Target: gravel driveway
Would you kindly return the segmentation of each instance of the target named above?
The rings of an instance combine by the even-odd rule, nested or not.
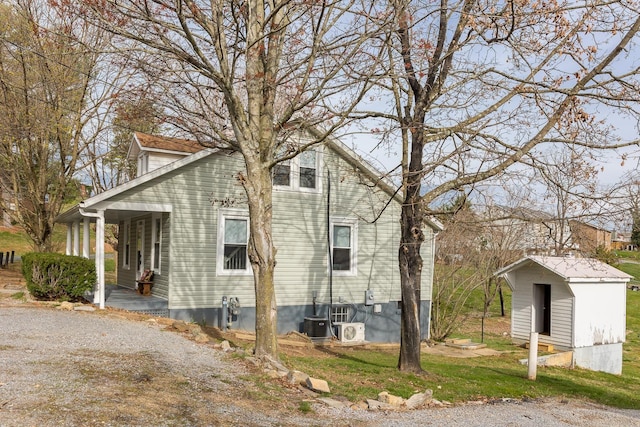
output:
[[[298,425],[409,426],[423,425],[504,426],[640,426],[640,410],[617,410],[574,401],[568,402],[554,399],[528,402],[510,401],[488,404],[399,412],[375,412],[347,409],[333,409],[314,402],[312,413],[304,414],[298,410],[301,391],[294,389],[290,390],[246,380],[257,373],[242,362],[210,345],[198,344],[176,333],[165,331],[158,323],[138,321],[95,313],[71,312],[39,308],[5,307],[0,309],[0,426],[203,426],[207,425],[286,426]]]

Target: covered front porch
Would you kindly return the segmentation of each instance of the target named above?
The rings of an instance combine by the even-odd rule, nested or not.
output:
[[[154,312],[160,311],[164,315],[168,315],[168,276],[169,264],[167,258],[162,268],[164,274],[160,276],[161,251],[168,251],[162,241],[168,238],[168,228],[163,235],[162,227],[165,221],[168,225],[168,216],[172,209],[171,205],[161,204],[113,202],[107,196],[108,191],[81,203],[58,217],[55,222],[68,224],[66,254],[87,257],[95,257],[97,280],[96,286],[91,294],[91,301],[102,309],[108,306],[135,311]],[[119,257],[116,261],[117,281],[127,286],[106,285],[104,268],[105,256],[105,228],[107,224],[119,225],[119,241],[118,249]],[[153,295],[140,295],[133,289],[143,272],[155,272]],[[90,224],[95,224],[95,254],[90,253]]]

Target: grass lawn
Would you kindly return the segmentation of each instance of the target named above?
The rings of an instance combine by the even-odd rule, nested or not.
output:
[[[326,379],[329,383],[334,397],[343,396],[352,401],[376,398],[379,392],[386,391],[406,398],[415,393],[429,389],[433,390],[434,398],[455,403],[481,399],[520,398],[531,398],[555,396],[585,399],[621,408],[638,408],[640,399],[640,292],[627,291],[627,341],[624,345],[623,362],[623,374],[619,376],[580,369],[539,368],[536,381],[527,380],[527,366],[519,364],[519,359],[527,358],[527,351],[513,344],[496,326],[508,324],[508,319],[499,318],[499,297],[495,299],[490,309],[490,316],[486,323],[484,341],[491,348],[502,351],[502,355],[471,358],[457,358],[439,355],[423,354],[422,365],[427,374],[419,376],[397,372],[397,351],[366,350],[355,347],[319,349],[308,355],[283,354],[282,358],[289,368],[301,370],[314,377]],[[0,232],[0,250],[18,250],[29,241],[21,234]],[[454,335],[481,341],[481,319],[476,315],[470,317],[463,329]],[[621,263],[619,268],[640,279],[640,264]],[[508,315],[510,309],[511,293],[505,288],[505,308]],[[106,259],[106,271],[115,271],[115,264],[112,259]],[[471,299],[472,307],[481,306],[481,297],[476,296]]]
[[[527,350],[511,344],[509,336],[490,332],[485,333],[485,342],[492,348],[504,351],[501,355],[465,359],[423,353],[422,364],[427,373],[422,376],[397,372],[397,351],[375,351],[353,348],[327,349],[322,357],[293,355],[283,357],[287,365],[328,381],[334,396],[343,396],[352,401],[375,398],[380,391],[386,391],[406,398],[416,392],[432,389],[436,399],[457,403],[473,400],[488,400],[504,398],[533,398],[553,396],[586,399],[615,407],[628,408],[638,408],[640,397],[640,292],[628,291],[627,308],[627,341],[624,345],[623,362],[623,374],[619,376],[581,369],[547,368],[539,367],[536,381],[527,380],[527,367],[518,361],[527,357]],[[480,320],[473,317],[459,335],[479,341],[480,333]],[[499,320],[494,316],[487,320],[487,330],[491,331],[491,324]]]

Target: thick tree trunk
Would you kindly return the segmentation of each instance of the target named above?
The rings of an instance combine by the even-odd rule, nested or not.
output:
[[[423,210],[420,198],[423,142],[423,133],[421,128],[414,128],[412,133],[411,160],[405,178],[405,196],[401,214],[401,240],[399,250],[399,264],[402,300],[401,305],[401,342],[398,369],[407,372],[422,372],[420,360],[421,344],[420,319],[421,277],[423,262],[420,252],[421,246],[424,240],[423,225]]]
[[[250,213],[250,237],[248,251],[253,271],[256,300],[256,319],[255,324],[256,334],[255,353],[257,357],[278,360],[277,333],[277,310],[274,281],[275,259],[276,251],[272,237],[272,190],[270,172],[268,168],[259,163],[252,165],[247,164],[247,178],[243,183],[246,189]]]
[[[398,369],[402,371],[413,372],[421,372],[420,353],[420,341],[421,337],[420,328],[420,308],[422,260],[420,253],[421,244],[424,239],[420,222],[416,224],[415,215],[411,212],[419,207],[406,202],[402,211],[401,227],[402,231],[402,239],[399,251],[399,261],[402,297],[401,308],[402,312],[401,321],[401,342]]]

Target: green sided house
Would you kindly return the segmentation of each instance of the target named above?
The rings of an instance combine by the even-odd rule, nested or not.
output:
[[[129,182],[85,200],[59,217],[57,221],[68,225],[67,253],[80,254],[81,224],[84,231],[82,255],[89,256],[89,223],[96,223],[96,264],[99,270],[94,302],[102,307],[109,304],[101,266],[105,224],[118,224],[117,281],[118,288],[136,289],[144,272],[153,272],[149,296],[130,295],[164,302],[169,317],[227,328],[255,330],[255,299],[252,272],[247,253],[249,214],[243,189],[236,176],[245,169],[240,153],[217,149],[206,149],[190,141],[136,133],[128,155],[138,163],[138,176]],[[401,201],[394,186],[380,178],[381,174],[339,141],[331,139],[273,168],[273,235],[277,250],[275,281],[278,310],[278,332],[300,331],[315,337],[334,334],[343,341],[398,342],[400,335],[400,281],[398,269],[399,226]],[[421,310],[423,338],[428,338],[435,234],[442,228],[434,221],[426,225]]]

